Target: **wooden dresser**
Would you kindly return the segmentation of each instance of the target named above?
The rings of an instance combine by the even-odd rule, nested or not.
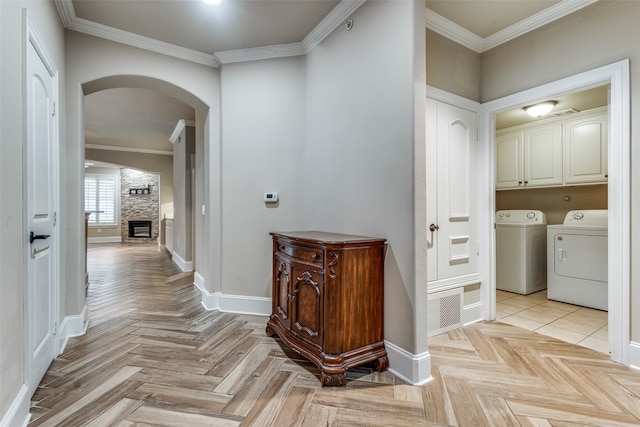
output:
[[[272,312],[265,331],[269,336],[278,335],[284,343],[313,362],[321,371],[322,385],[346,385],[345,371],[349,368],[373,361],[379,371],[388,369],[388,361],[383,341],[383,323],[384,239],[322,232],[296,232],[270,233],[273,238],[273,271]]]

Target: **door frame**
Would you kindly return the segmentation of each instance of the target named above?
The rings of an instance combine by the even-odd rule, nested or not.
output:
[[[23,60],[23,100],[22,111],[23,115],[22,170],[23,194],[28,195],[29,170],[28,155],[28,126],[27,119],[28,109],[27,86],[28,82],[27,73],[28,69],[27,62],[29,45],[33,47],[53,79],[53,97],[56,109],[51,132],[52,138],[51,145],[52,151],[51,156],[53,181],[51,185],[53,194],[54,214],[57,218],[60,209],[59,176],[59,76],[58,69],[36,28],[25,7],[23,11],[23,29],[24,33],[22,50]],[[28,259],[31,255],[30,245],[25,244],[30,231],[28,217],[29,210],[27,205],[23,203],[22,226],[24,239],[22,248],[24,263],[23,267],[24,287],[24,355],[25,359],[24,368],[24,381],[28,386],[33,372],[30,350],[31,330],[29,315],[29,307],[32,302],[29,298],[29,274]],[[52,269],[51,288],[54,337],[54,354],[58,355],[62,347],[62,343],[59,333],[60,307],[60,242],[57,221],[55,217],[52,232]],[[31,396],[36,390],[28,390],[28,395]]]
[[[609,182],[608,186],[608,279],[609,287],[608,336],[612,360],[628,366],[638,364],[630,360],[631,343],[630,338],[630,235],[630,103],[629,60],[625,59],[611,64],[510,95],[482,104],[480,124],[483,143],[479,146],[479,163],[488,167],[480,171],[479,190],[481,195],[480,200],[479,237],[482,253],[489,254],[480,265],[481,273],[485,280],[482,290],[482,316],[484,320],[494,320],[496,307],[495,260],[495,235],[494,231],[495,215],[495,149],[493,144],[495,131],[495,114],[545,100],[558,96],[610,84],[608,159]]]

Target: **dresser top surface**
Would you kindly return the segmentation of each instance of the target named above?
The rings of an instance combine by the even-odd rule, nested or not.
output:
[[[291,240],[330,244],[359,243],[364,243],[383,242],[387,239],[381,238],[353,235],[316,231],[294,231],[290,232],[271,232],[270,234],[274,237],[283,237]]]

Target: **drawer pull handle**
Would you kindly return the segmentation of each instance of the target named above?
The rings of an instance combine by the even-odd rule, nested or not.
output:
[[[318,258],[318,254],[314,253],[312,255],[312,259],[316,259]]]

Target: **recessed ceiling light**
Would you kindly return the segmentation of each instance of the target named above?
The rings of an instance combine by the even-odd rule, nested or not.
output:
[[[220,4],[222,0],[203,0],[205,3],[214,5],[218,5]]]

